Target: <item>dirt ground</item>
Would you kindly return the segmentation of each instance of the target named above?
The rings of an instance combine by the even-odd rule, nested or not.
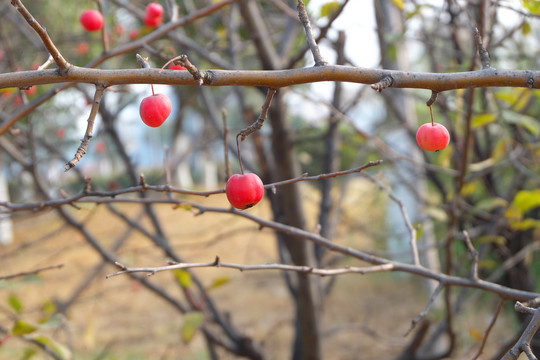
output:
[[[139,283],[124,275],[106,279],[105,275],[118,270],[107,264],[96,275],[68,310],[59,327],[39,330],[57,341],[74,349],[76,359],[140,360],[145,359],[208,359],[203,337],[197,333],[189,344],[182,342],[180,334],[184,319],[175,309],[142,287]],[[371,275],[345,275],[337,278],[332,292],[325,302],[322,312],[321,329],[324,339],[324,359],[393,359],[400,353],[411,338],[403,336],[409,327],[412,319],[422,311],[428,298],[419,279],[399,274],[375,274]],[[16,318],[8,303],[9,296],[19,299],[23,307],[16,317],[31,322],[37,322],[50,311],[52,302],[66,302],[90,276],[102,261],[77,231],[64,225],[52,212],[18,217],[15,222],[16,240],[11,246],[0,247],[0,276],[62,263],[64,268],[46,271],[37,276],[24,277],[0,282],[0,326],[11,328]],[[293,330],[293,313],[290,298],[281,274],[276,271],[241,272],[222,268],[207,268],[193,270],[207,287],[218,281],[225,281],[224,285],[211,289],[210,293],[221,310],[228,312],[239,330],[261,342],[270,359],[289,359]],[[158,206],[157,210],[174,249],[188,262],[211,262],[217,254],[222,261],[245,264],[277,263],[274,235],[268,230],[261,230],[253,223],[231,215],[209,214],[198,216],[187,210],[174,210],[169,206]],[[459,358],[471,358],[480,345],[479,341],[497,305],[494,297],[482,295],[475,304],[482,304],[458,318],[458,334],[461,348],[466,349]],[[378,246],[362,229],[373,223],[372,214],[354,205],[355,199],[349,199],[344,208],[344,224],[339,228],[336,238],[340,243],[362,249],[372,249]],[[73,212],[106,247],[111,247],[117,239],[128,231],[104,206],[89,205]],[[118,254],[120,260],[128,266],[162,266],[167,259],[137,232],[132,232]],[[486,356],[513,332],[513,321],[502,315],[489,338]],[[21,359],[27,343],[12,337],[0,344],[0,359]],[[151,281],[169,290],[176,296],[180,293],[172,272],[162,272],[150,277]],[[268,204],[264,203],[248,211],[269,218]],[[203,201],[210,205],[224,206],[222,197],[216,196]],[[142,210],[134,205],[121,207],[135,217]],[[434,319],[443,316],[442,312],[434,310],[429,313]],[[235,359],[231,355],[223,354],[223,359]],[[32,359],[47,358],[37,353]]]

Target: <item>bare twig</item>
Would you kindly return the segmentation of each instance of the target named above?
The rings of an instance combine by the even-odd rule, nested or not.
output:
[[[385,89],[392,86],[393,82],[393,80],[392,76],[388,75],[386,75],[379,81],[371,85],[371,88],[376,91],[379,92],[380,92]]]
[[[93,129],[95,121],[96,116],[98,112],[103,93],[105,89],[103,86],[96,86],[93,102],[91,110],[89,117],[87,121],[88,122],[86,130],[84,137],[81,141],[81,144],[77,150],[75,154],[73,159],[67,163],[65,167],[65,171],[69,170],[76,166],[76,165],[84,155],[87,152],[90,141],[93,136]]]
[[[491,67],[490,64],[490,59],[488,51],[487,51],[483,45],[483,43],[481,35],[478,29],[475,26],[474,31],[474,37],[479,55],[482,66],[482,69],[487,69]]]
[[[0,280],[8,280],[19,277],[37,274],[41,272],[53,269],[58,269],[62,268],[65,264],[58,264],[56,265],[49,266],[38,268],[33,270],[20,272],[18,273],[2,276],[0,276]]]
[[[304,27],[307,39],[307,41],[313,55],[315,63],[315,66],[323,66],[329,64],[323,58],[314,36],[308,14],[304,4],[302,0],[298,0],[297,9],[299,18]]]
[[[501,360],[517,360],[520,354],[523,352],[527,355],[530,360],[535,360],[537,359],[530,348],[530,344],[532,339],[540,327],[540,308],[534,309],[524,305],[518,301],[515,305],[516,311],[523,313],[532,315],[528,324],[526,328],[517,342],[505,355]]]
[[[235,269],[243,272],[248,271],[273,270],[290,271],[325,276],[335,276],[350,273],[356,273],[363,274],[388,271],[393,269],[393,264],[386,264],[364,267],[349,267],[330,269],[322,269],[305,266],[299,266],[284,264],[269,264],[247,265],[232,263],[222,262],[218,256],[214,261],[202,263],[170,263],[169,265],[160,267],[135,267],[131,268],[119,263],[115,264],[122,270],[107,275],[106,278],[112,277],[128,273],[143,272],[150,276],[158,272],[175,270],[176,269],[183,269],[203,267],[217,267]]]
[[[35,19],[22,3],[20,0],[12,0],[11,3],[18,12],[23,16],[26,21],[36,32],[40,37],[47,50],[53,58],[62,73],[66,72],[70,66],[70,65],[64,58],[56,47],[47,33],[46,29]]]
[[[187,56],[184,54],[173,58],[166,62],[161,69],[160,72],[168,65],[176,61],[180,62],[182,66],[184,66],[187,70],[193,77],[195,81],[197,81],[198,85],[202,85],[206,83],[205,81],[207,77],[204,72],[200,71],[197,67],[190,62]]]
[[[472,261],[471,272],[470,276],[472,280],[476,280],[479,278],[478,275],[478,269],[479,255],[477,250],[476,250],[472,244],[471,240],[467,231],[463,231],[464,239],[468,250],[472,258]]]
[[[221,189],[206,191],[198,191],[182,189],[164,185],[148,185],[143,174],[140,174],[140,185],[117,190],[105,192],[91,191],[87,189],[75,195],[68,197],[63,197],[62,199],[23,204],[16,204],[8,202],[0,202],[0,208],[7,208],[10,212],[21,211],[36,211],[58,207],[65,205],[71,205],[86,198],[94,198],[107,197],[114,198],[121,195],[149,191],[164,192],[207,197],[213,195],[225,193],[225,189]],[[305,174],[299,177],[264,185],[265,189],[271,189],[293,183],[303,181],[317,181],[328,178],[347,175],[361,172],[366,169],[371,167],[380,165],[383,161],[379,160],[370,162],[362,166],[348,170],[325,174],[317,175],[309,177]]]
[[[222,108],[222,112],[223,132],[224,152],[224,156],[225,170],[226,179],[229,179],[231,175],[231,172],[229,160],[229,153],[228,136],[229,130],[227,120],[227,112],[225,108]]]
[[[237,140],[239,137],[240,141],[244,141],[246,138],[248,136],[254,132],[261,129],[265,120],[266,120],[267,116],[273,97],[277,91],[277,90],[273,88],[269,88],[266,97],[265,101],[262,107],[261,113],[257,120],[248,127],[241,130],[237,135]]]
[[[410,333],[422,319],[426,316],[434,302],[439,293],[441,292],[445,285],[445,283],[443,282],[439,282],[439,284],[430,297],[423,311],[412,320],[411,326],[407,331],[404,336],[406,336],[410,334]]]
[[[409,239],[412,255],[414,265],[420,265],[420,261],[418,249],[417,244],[417,232],[415,228],[411,223],[410,218],[403,202],[395,196],[389,188],[374,177],[368,174],[362,174],[362,176],[368,179],[377,185],[378,187],[386,192],[391,200],[395,202],[399,207],[406,226],[409,231],[410,236]]]
[[[501,298],[497,307],[497,309],[488,327],[485,332],[484,336],[483,337],[482,343],[477,353],[473,359],[471,360],[475,360],[479,358],[479,357],[482,353],[486,343],[489,335],[491,331],[494,326],[497,319],[499,315],[500,314],[505,302],[505,298]]]

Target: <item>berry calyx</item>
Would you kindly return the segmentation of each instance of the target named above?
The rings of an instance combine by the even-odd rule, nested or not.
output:
[[[80,22],[83,27],[88,31],[97,31],[102,28],[104,23],[104,19],[102,15],[99,11],[95,10],[86,10],[81,14],[80,18]]]
[[[162,94],[154,94],[143,99],[140,105],[140,115],[143,122],[147,125],[151,127],[157,127],[161,126],[171,113],[172,105],[170,99],[166,95]]]
[[[230,177],[226,185],[226,192],[227,198],[231,205],[236,208],[242,210],[252,207],[258,203],[262,199],[264,192],[264,186],[260,178],[255,173],[249,173],[245,174],[235,174]]]
[[[162,6],[158,3],[154,2],[149,4],[148,4],[146,8],[146,16],[151,18],[155,18],[163,16],[162,15],[164,10]]]
[[[444,125],[433,122],[422,124],[418,130],[416,134],[416,139],[419,146],[423,149],[427,151],[438,151],[443,149],[447,147],[450,140],[450,136],[448,131]]]

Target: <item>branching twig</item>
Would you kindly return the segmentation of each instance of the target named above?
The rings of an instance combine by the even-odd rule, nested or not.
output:
[[[482,66],[482,69],[487,69],[491,67],[490,64],[490,59],[488,51],[487,51],[483,45],[483,43],[481,35],[478,29],[475,26],[474,31],[474,37],[479,55]]]
[[[261,129],[265,120],[266,120],[269,108],[270,108],[271,102],[277,90],[273,88],[269,88],[266,97],[265,101],[262,107],[261,113],[257,120],[248,127],[241,130],[237,135],[237,140],[239,137],[240,141],[244,141],[246,138],[248,136],[254,132]]]
[[[386,264],[364,267],[349,267],[330,269],[322,269],[305,266],[298,266],[278,263],[270,264],[246,265],[232,263],[222,262],[218,256],[213,262],[197,263],[170,263],[169,265],[160,267],[137,267],[131,268],[119,263],[115,264],[122,270],[107,275],[106,278],[117,276],[122,274],[138,272],[143,272],[150,276],[158,272],[175,270],[176,269],[183,269],[203,267],[218,267],[236,269],[243,272],[248,271],[273,270],[290,271],[325,276],[334,276],[351,273],[365,274],[379,272],[390,271],[394,268],[392,264]]]
[[[523,313],[532,315],[528,324],[526,328],[517,342],[505,355],[501,360],[517,360],[520,354],[523,352],[528,356],[529,360],[537,360],[530,347],[530,344],[532,339],[540,327],[540,308],[534,309],[524,305],[518,301],[515,305],[516,311]]]
[[[53,269],[58,269],[62,268],[65,264],[58,264],[56,265],[48,266],[36,269],[29,271],[25,271],[13,274],[2,276],[0,276],[0,280],[7,280],[19,277],[37,274],[41,272]]]
[[[229,160],[229,153],[228,136],[229,130],[227,120],[227,112],[225,108],[222,108],[222,112],[223,132],[224,154],[225,172],[226,179],[229,179],[231,175],[231,172]]]
[[[385,89],[393,85],[393,80],[392,76],[388,75],[386,75],[379,81],[371,85],[371,88],[378,92],[380,92]]]
[[[409,239],[412,255],[414,265],[420,265],[420,261],[418,249],[417,244],[417,232],[415,228],[411,223],[410,218],[403,202],[399,199],[392,193],[391,189],[386,186],[372,176],[368,174],[362,174],[362,176],[367,178],[378,186],[378,187],[386,192],[391,200],[395,202],[399,207],[406,226],[409,231],[410,236]]]
[[[312,29],[308,14],[304,4],[302,0],[298,0],[297,9],[299,18],[304,27],[307,39],[308,44],[313,55],[315,63],[315,66],[323,66],[329,64],[324,59],[316,42]]]
[[[416,326],[427,314],[429,310],[433,304],[435,300],[438,295],[442,290],[444,288],[445,284],[444,282],[439,282],[439,284],[430,297],[423,311],[412,320],[411,326],[407,331],[404,336],[406,336],[410,334],[410,333]]]
[[[87,152],[90,141],[93,136],[93,128],[95,121],[96,116],[98,112],[103,93],[105,89],[103,86],[96,86],[94,98],[90,114],[88,120],[87,128],[83,139],[81,140],[81,144],[76,152],[73,159],[67,163],[65,167],[65,171],[69,170],[76,166],[76,165],[84,155]]]
[[[482,353],[484,348],[487,341],[487,339],[491,331],[494,326],[497,319],[502,309],[505,302],[505,298],[501,298],[497,307],[497,309],[488,327],[485,332],[484,336],[483,337],[482,343],[477,353],[473,359],[471,360],[476,360]]]
[[[70,65],[64,58],[56,47],[47,33],[45,28],[39,24],[35,18],[33,17],[20,0],[12,0],[11,3],[18,12],[23,16],[26,21],[36,32],[40,37],[47,50],[53,58],[62,73],[66,72],[70,66]]]
[[[180,62],[182,66],[184,66],[187,70],[193,77],[195,81],[197,81],[198,85],[202,85],[208,82],[204,81],[209,77],[205,73],[201,71],[194,65],[189,61],[188,57],[184,54],[173,58],[166,62],[161,69],[160,72],[168,65],[176,61]]]
[[[479,256],[478,252],[474,247],[472,244],[471,240],[467,231],[463,231],[464,239],[468,250],[472,258],[472,261],[471,272],[470,276],[472,280],[478,280],[478,268]]]
[[[67,205],[71,205],[86,198],[92,198],[107,197],[114,198],[121,195],[149,191],[164,192],[207,197],[213,195],[225,193],[225,189],[212,190],[208,191],[198,191],[182,189],[164,185],[148,185],[143,174],[140,174],[140,185],[117,190],[105,192],[92,192],[87,188],[78,194],[68,197],[64,196],[62,199],[23,204],[16,204],[8,202],[0,202],[0,207],[7,208],[10,212],[21,211],[37,211]],[[339,171],[334,173],[324,174],[309,177],[305,175],[295,178],[264,185],[265,189],[275,189],[277,187],[301,181],[317,181],[328,178],[347,175],[360,172],[368,168],[379,165],[383,162],[380,160],[370,162],[360,167],[344,171]]]

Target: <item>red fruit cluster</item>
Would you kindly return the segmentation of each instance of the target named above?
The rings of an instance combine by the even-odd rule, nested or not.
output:
[[[226,192],[227,198],[231,205],[236,208],[242,210],[249,208],[257,204],[262,199],[264,192],[264,186],[260,178],[255,174],[250,173],[243,175],[235,174],[228,179],[226,186]]]
[[[438,151],[443,149],[447,147],[450,140],[450,136],[448,130],[441,124],[433,122],[422,124],[422,126],[417,130],[416,139],[419,146],[423,149],[427,151]]]
[[[151,127],[157,127],[161,126],[171,113],[172,105],[170,99],[166,95],[162,94],[154,94],[143,99],[140,105],[140,115],[143,122],[147,125]]]
[[[156,27],[162,24],[163,20],[163,8],[159,3],[155,2],[154,2],[147,5],[146,10],[144,21],[144,25],[151,27]]]
[[[80,22],[83,27],[88,31],[97,31],[102,28],[104,23],[104,19],[102,15],[99,11],[95,10],[86,10],[81,14],[80,18]]]

